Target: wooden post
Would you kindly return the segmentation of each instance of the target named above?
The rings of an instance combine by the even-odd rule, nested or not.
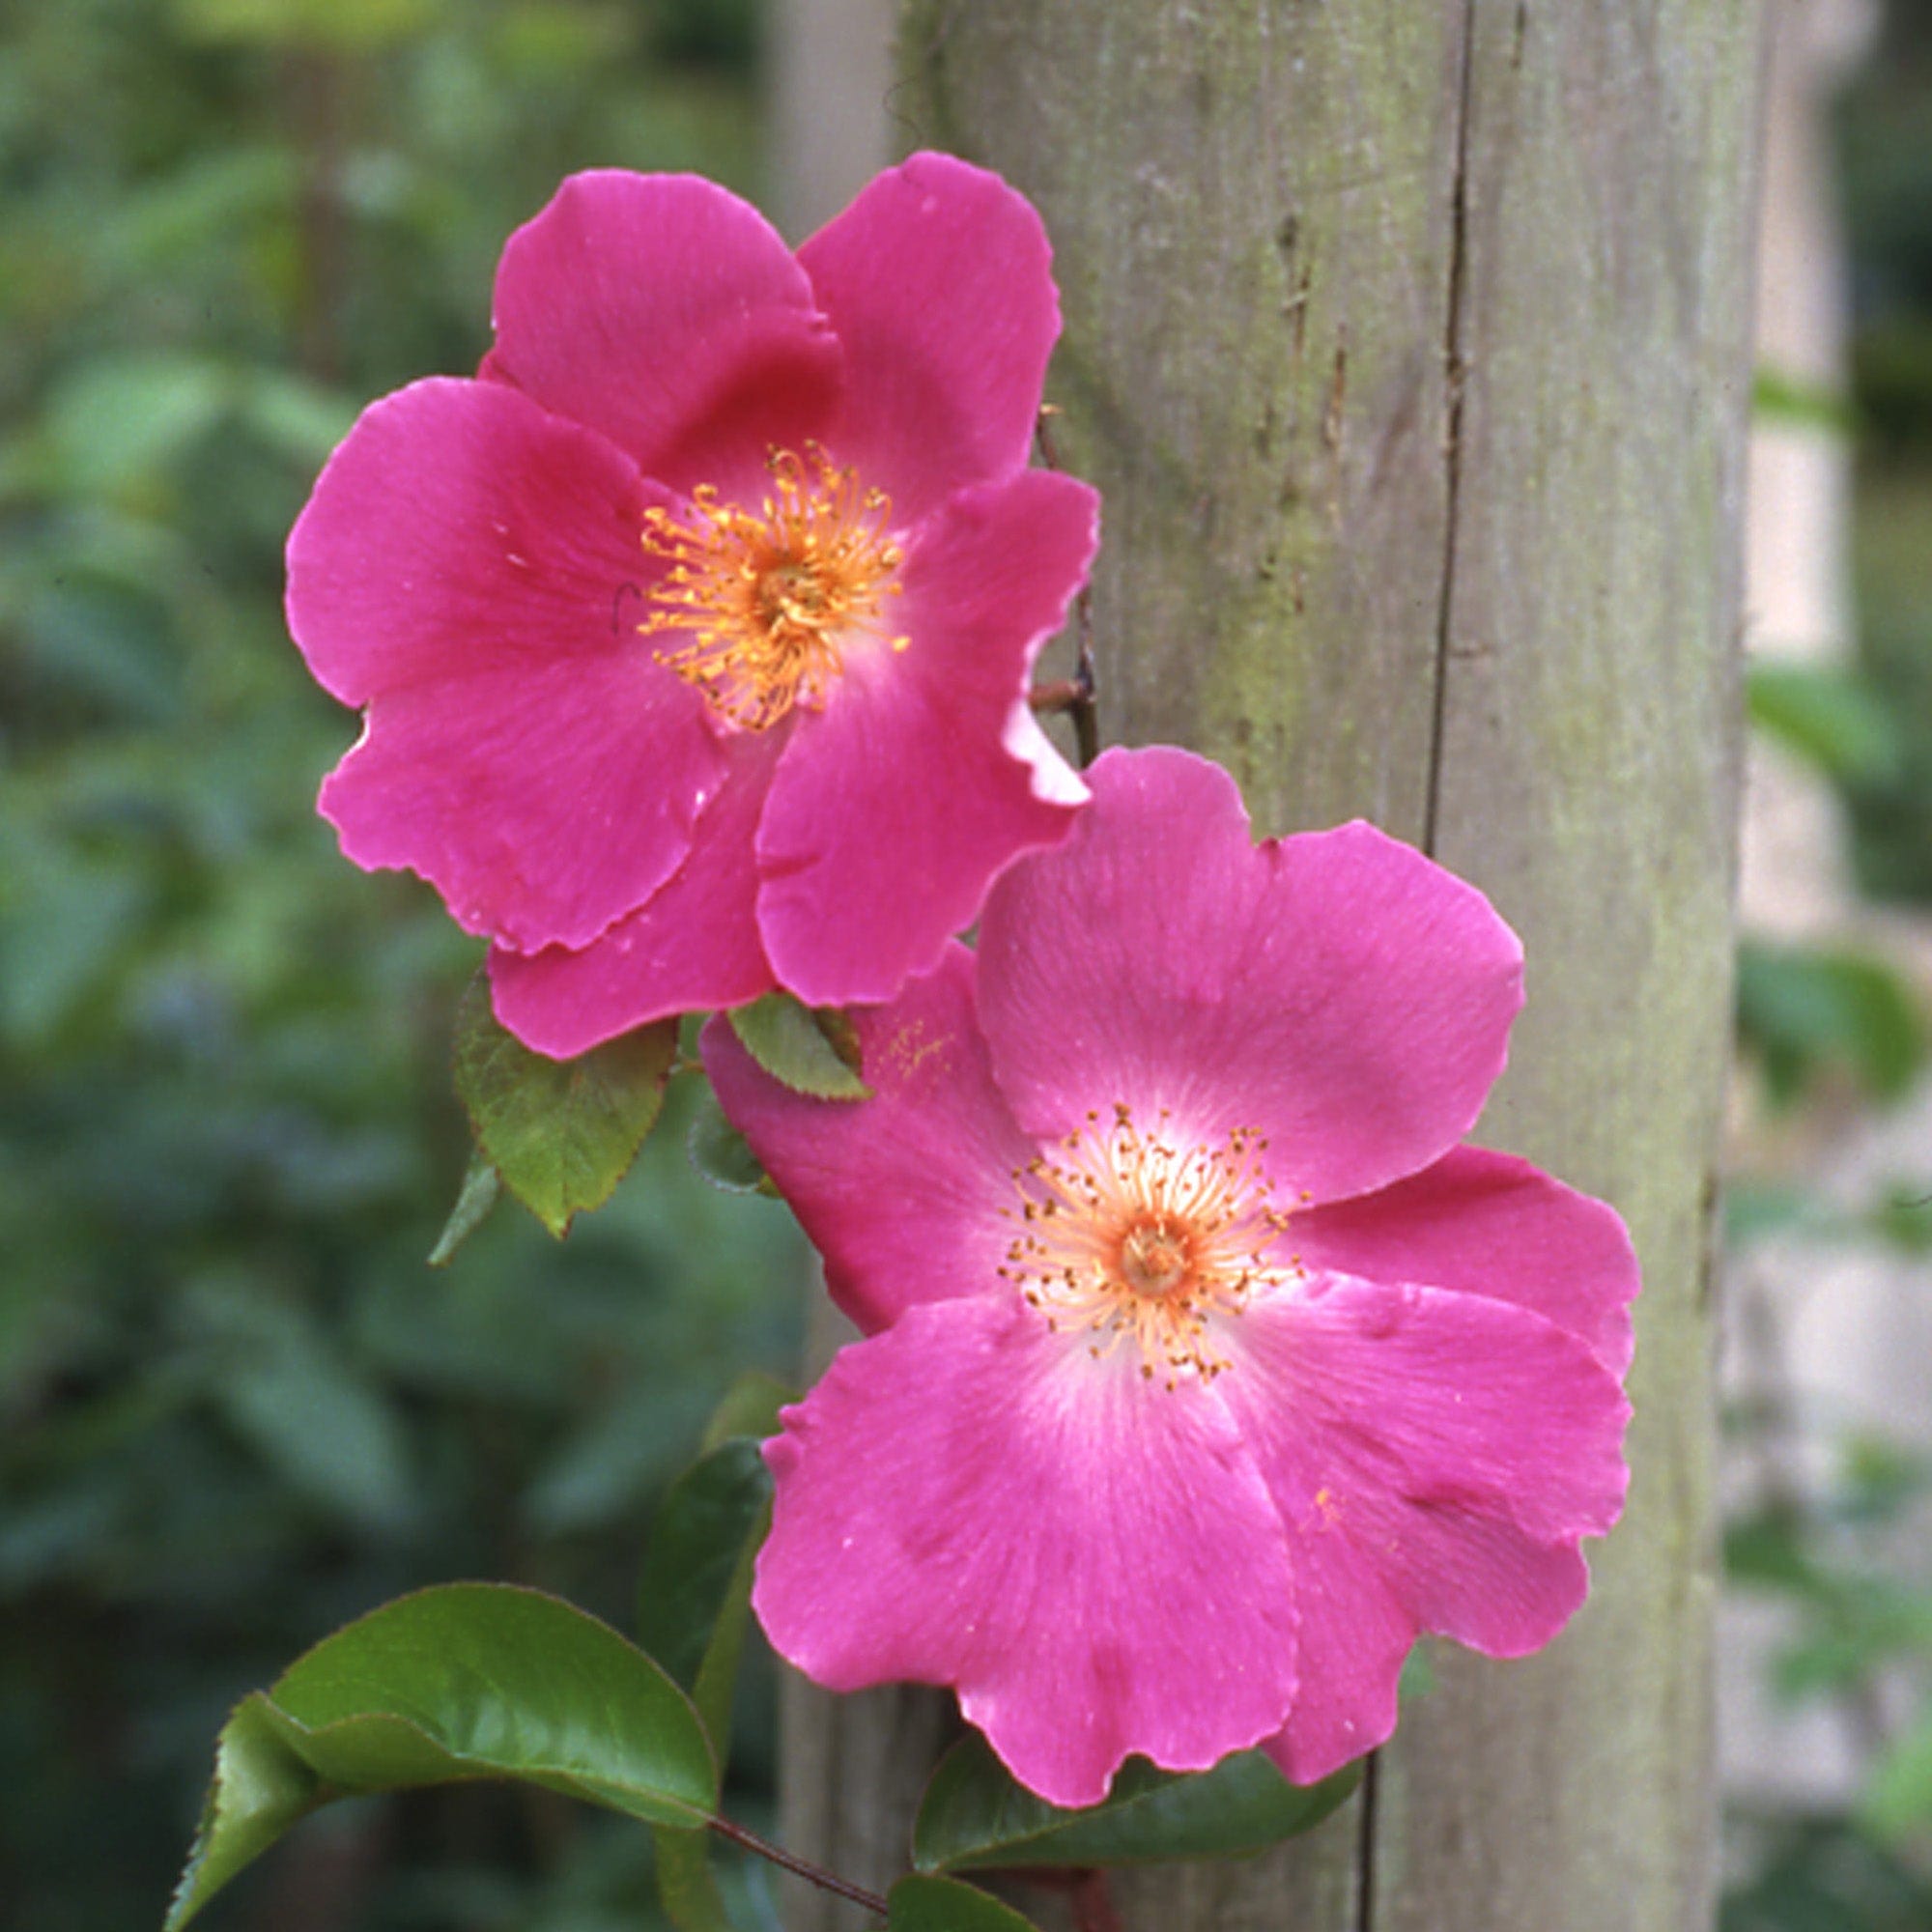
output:
[[[1497,1666],[1437,1645],[1437,1690],[1410,1709],[1356,1804],[1312,1837],[1250,1864],[1117,1876],[1128,1932],[1693,1932],[1713,1919],[1715,1810],[1708,1651],[1714,1587],[1707,1272],[1716,1135],[1727,1054],[1741,492],[1760,38],[1754,0],[915,0],[902,21],[900,110],[917,139],[996,167],[1040,206],[1054,241],[1067,328],[1049,384],[1063,461],[1106,499],[1094,610],[1107,742],[1185,742],[1229,764],[1264,830],[1370,816],[1482,885],[1526,941],[1531,998],[1480,1138],[1522,1152],[1624,1210],[1643,1260],[1628,1518],[1595,1556],[1596,1593],[1571,1631],[1539,1659]],[[901,1858],[916,1759],[936,1723],[929,1696],[892,1692],[829,1719],[794,1699],[795,1756],[810,1760],[823,1826],[813,1856]],[[794,1932],[863,1922],[801,1912]]]

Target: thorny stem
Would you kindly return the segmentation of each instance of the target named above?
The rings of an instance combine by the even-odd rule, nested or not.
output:
[[[811,1884],[859,1906],[884,1919],[889,1916],[888,1901],[882,1896],[842,1878],[769,1841],[720,1814],[708,1818],[709,1828],[724,1839],[770,1861]]]
[[[1035,708],[1069,714],[1075,734],[1078,762],[1083,770],[1099,754],[1095,669],[1093,646],[1090,586],[1083,585],[1075,601],[1077,654],[1075,678],[1036,687],[1029,699]],[[1057,407],[1042,404],[1037,422],[1037,441],[1046,468],[1059,472],[1061,469],[1051,428],[1051,419],[1059,413]]]

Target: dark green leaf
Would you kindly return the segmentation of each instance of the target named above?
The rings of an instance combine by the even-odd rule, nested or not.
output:
[[[868,1098],[870,1091],[861,1076],[858,1042],[850,1021],[841,1011],[815,1011],[781,990],[729,1012],[729,1021],[740,1042],[765,1071],[790,1089],[812,1097],[850,1100]]]
[[[733,1694],[749,1614],[753,1563],[769,1523],[772,1482],[757,1449],[757,1438],[777,1433],[777,1409],[790,1395],[774,1378],[753,1371],[727,1390],[706,1431],[701,1457],[668,1491],[654,1524],[640,1585],[639,1630],[642,1640],[692,1696],[711,1739],[721,1776],[728,1755]],[[682,1932],[724,1932],[728,1923],[711,1868],[709,1841],[687,1834],[660,1831],[657,1835],[659,1890],[666,1912]]]
[[[691,1160],[700,1175],[717,1187],[732,1193],[773,1192],[771,1182],[743,1136],[724,1116],[709,1087],[705,1087],[696,1101],[687,1143]]]
[[[427,1262],[431,1267],[445,1267],[470,1235],[481,1225],[497,1203],[501,1190],[500,1177],[489,1160],[479,1153],[473,1154],[457,1200]]]
[[[609,1627],[554,1598],[504,1585],[459,1584],[424,1591],[383,1606],[310,1650],[266,1692],[247,1697],[224,1729],[199,1837],[169,1915],[166,1932],[185,1926],[211,1895],[306,1812],[334,1798],[432,1783],[505,1776],[591,1802],[656,1825],[693,1830],[706,1823],[717,1801],[717,1773],[696,1712],[661,1668]]]
[[[672,1485],[659,1512],[644,1563],[639,1605],[639,1639],[680,1686],[694,1695],[720,1755],[727,1733],[732,1672],[742,1635],[751,1562],[768,1522],[772,1480],[754,1440],[735,1436],[702,1457]]]
[[[1161,1772],[1140,1759],[1129,1760],[1116,1776],[1111,1796],[1099,1805],[1071,1811],[1052,1806],[1015,1782],[982,1739],[975,1734],[947,1752],[927,1786],[914,1828],[913,1862],[922,1871],[1044,1865],[1107,1865],[1249,1855],[1315,1827],[1348,1798],[1360,1778],[1359,1763],[1310,1788],[1293,1785],[1257,1749],[1236,1753],[1208,1772],[1182,1776]]]
[[[491,1009],[486,979],[479,973],[467,988],[459,1009],[455,1056],[456,1084],[480,1150],[497,1169],[504,1185],[558,1237],[565,1234],[576,1212],[603,1205],[627,1171],[659,1114],[677,1045],[677,1022],[669,1020],[622,1036],[570,1062],[555,1062],[526,1047],[498,1023]]]
[[[901,1880],[890,1890],[887,1932],[1034,1932],[1033,1922],[978,1889],[958,1881],[936,1877],[915,1876]]]
[[[1790,1506],[1766,1508],[1735,1518],[1725,1524],[1722,1542],[1725,1580],[1734,1589],[1790,1592],[1816,1601],[1828,1601],[1833,1594],[1832,1580],[1816,1567],[1806,1547],[1805,1522]]]

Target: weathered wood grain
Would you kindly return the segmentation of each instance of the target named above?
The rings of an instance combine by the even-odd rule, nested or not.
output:
[[[1306,1841],[1246,1865],[1121,1876],[1116,1887],[1130,1932],[1676,1932],[1711,1921],[1714,1798],[1709,1746],[1710,1436],[1705,1266],[1716,1118],[1726,1050],[1741,469],[1759,17],[1752,0],[1486,0],[1436,8],[1391,0],[914,0],[901,30],[900,135],[996,166],[1040,205],[1055,242],[1067,330],[1049,384],[1062,461],[1101,487],[1107,510],[1094,606],[1107,740],[1188,742],[1227,762],[1268,831],[1368,815],[1481,883],[1526,939],[1532,997],[1481,1138],[1518,1149],[1623,1208],[1644,1260],[1629,1518],[1597,1556],[1593,1604],[1543,1658],[1497,1666],[1437,1647],[1440,1683],[1378,1760],[1370,1794]],[[791,1704],[820,1851],[853,1854],[855,1876],[889,1877],[935,1703],[913,1692],[832,1717]],[[862,1923],[803,1904],[793,1932]]]
[[[1476,7],[1471,52],[1456,353],[1465,371],[1458,431],[1433,849],[1486,889],[1526,940],[1531,998],[1482,1132],[1618,1203],[1645,1262],[1630,1449],[1634,1478],[1626,1521],[1594,1558],[1594,1598],[1572,1631],[1543,1658],[1504,1666],[1457,1656],[1378,1767],[1375,1932],[1469,1932],[1555,1924],[1579,1932],[1670,1932],[1712,1922],[1715,1784],[1709,1739],[1709,1619],[1715,1588],[1705,1248],[1727,1035],[1743,435],[1747,398],[1748,247],[1760,43],[1755,7],[1698,0],[1635,5]]]

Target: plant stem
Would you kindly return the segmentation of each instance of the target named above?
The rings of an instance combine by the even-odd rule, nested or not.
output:
[[[726,1840],[759,1856],[813,1885],[860,1906],[883,1919],[890,1915],[886,1898],[840,1877],[763,1838],[744,1827],[716,1814],[709,1819],[709,1828]]]

